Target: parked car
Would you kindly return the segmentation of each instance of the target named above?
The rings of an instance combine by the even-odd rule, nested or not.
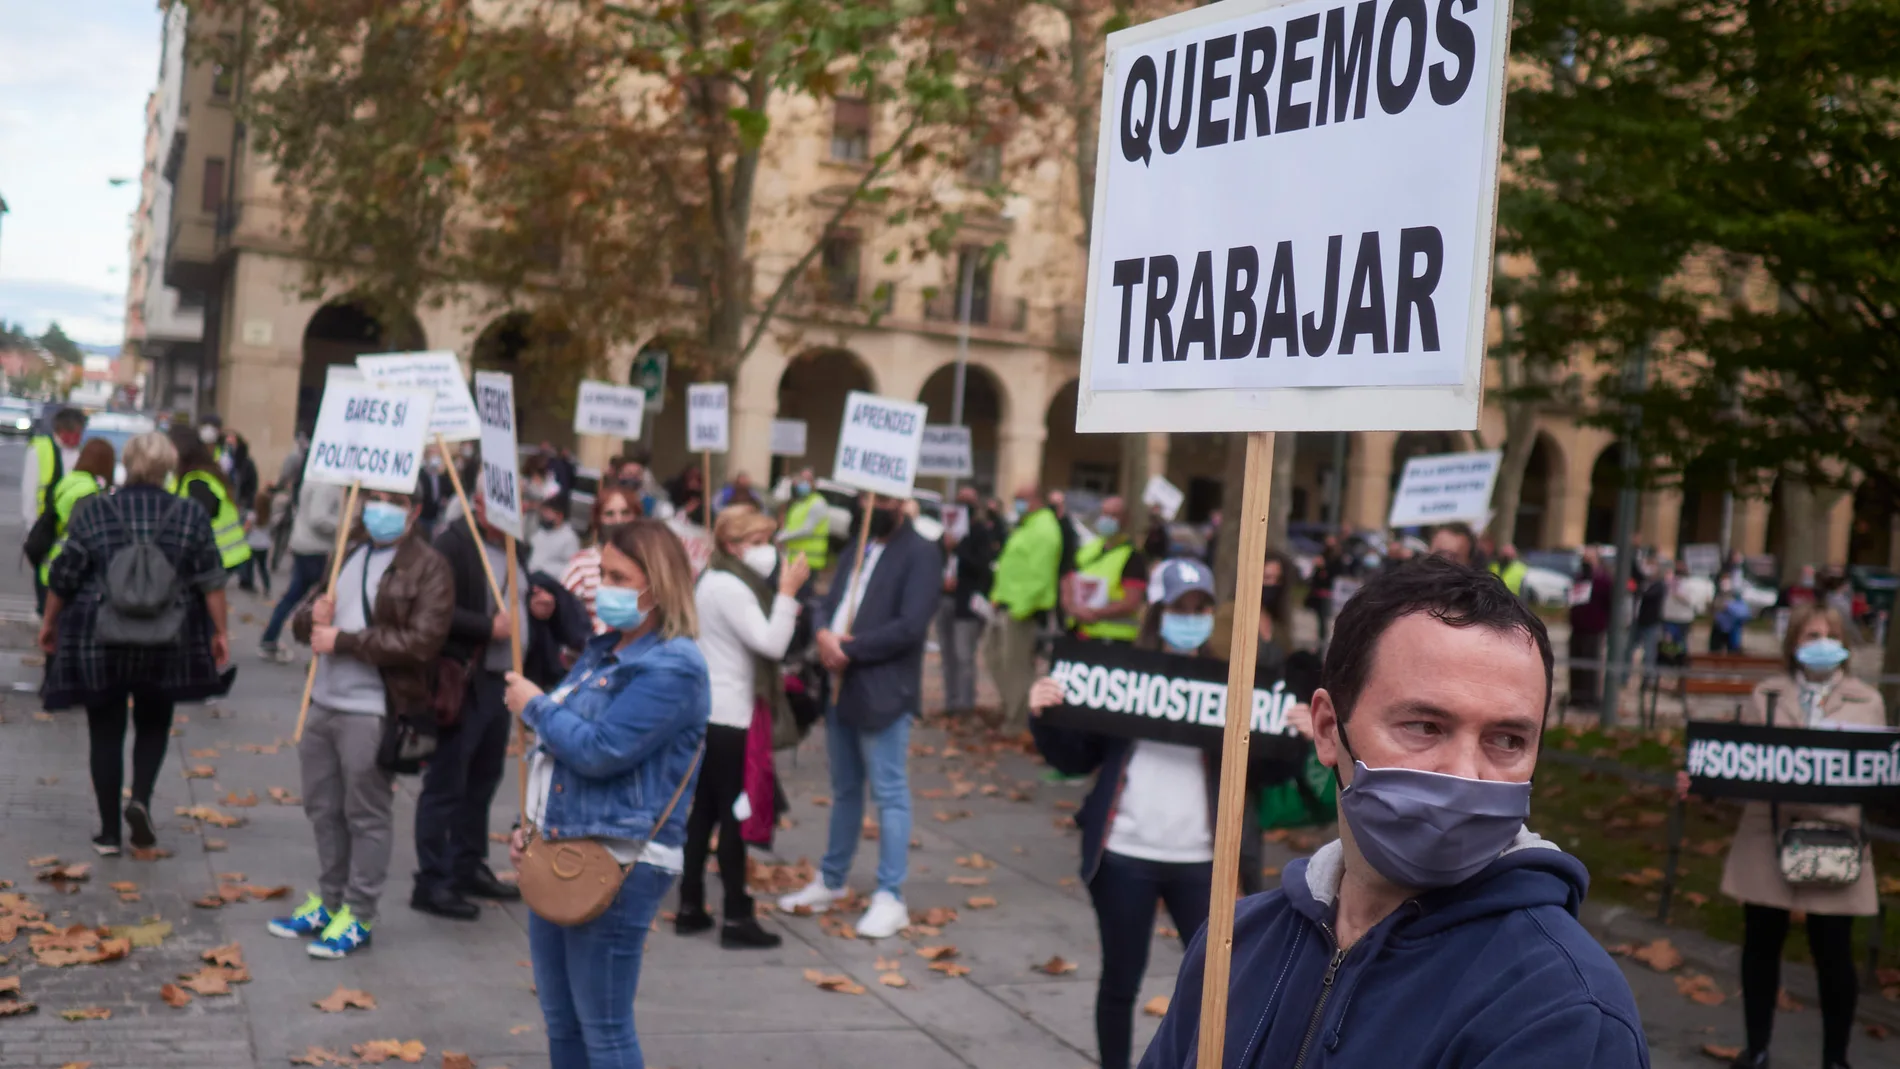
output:
[[[27,436],[32,435],[37,415],[37,405],[25,399],[6,397],[0,399],[0,435]]]

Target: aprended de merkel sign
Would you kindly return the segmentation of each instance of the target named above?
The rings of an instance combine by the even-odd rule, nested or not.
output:
[[[1465,429],[1475,426],[1480,405],[1509,0],[1228,0],[1111,35],[1107,45],[1078,431]]]

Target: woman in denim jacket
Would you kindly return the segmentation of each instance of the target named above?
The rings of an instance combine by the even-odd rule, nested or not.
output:
[[[601,581],[596,600],[597,615],[611,630],[592,641],[561,685],[548,695],[519,675],[508,676],[507,704],[539,737],[531,758],[525,819],[548,840],[595,838],[630,870],[614,903],[601,916],[583,925],[563,927],[531,914],[529,931],[535,978],[546,1025],[553,1069],[640,1069],[643,1065],[632,1013],[645,941],[660,902],[680,873],[689,805],[674,805],[663,821],[671,798],[691,798],[710,709],[708,669],[694,640],[697,628],[692,569],[678,538],[659,521],[638,520],[618,528],[601,550]],[[524,829],[515,829],[510,854],[518,867],[526,844]]]

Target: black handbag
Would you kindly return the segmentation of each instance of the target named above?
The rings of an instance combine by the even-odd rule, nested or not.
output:
[[[433,724],[386,714],[376,760],[378,767],[397,775],[418,775],[437,749],[438,738]]]

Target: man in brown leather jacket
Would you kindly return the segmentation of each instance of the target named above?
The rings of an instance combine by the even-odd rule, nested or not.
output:
[[[318,889],[293,916],[270,921],[270,932],[286,938],[317,937],[307,950],[312,957],[339,958],[368,945],[392,849],[393,774],[380,751],[396,721],[433,724],[431,701],[437,658],[450,627],[455,595],[450,567],[419,528],[419,504],[406,495],[374,491],[364,493],[364,504],[332,596],[320,596],[300,609],[293,620],[294,635],[309,643],[319,658],[308,719],[299,749],[305,810],[314,827],[319,863]]]

